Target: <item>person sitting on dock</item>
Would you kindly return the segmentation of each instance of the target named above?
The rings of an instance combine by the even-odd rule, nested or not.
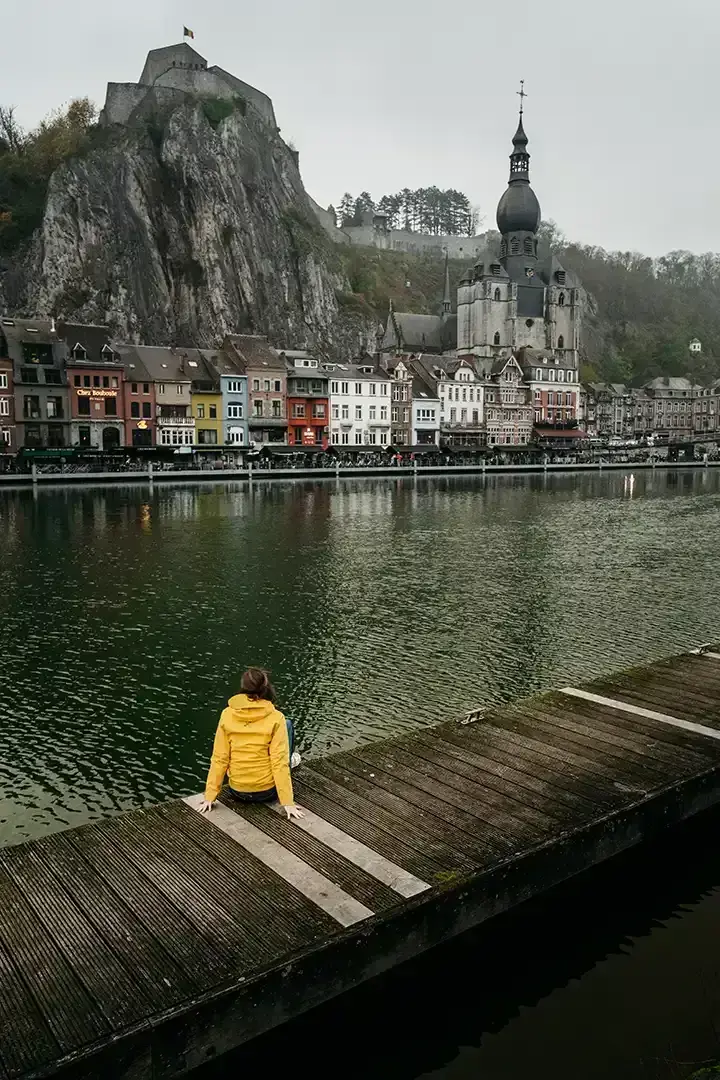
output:
[[[279,799],[289,819],[302,817],[303,813],[294,803],[290,768],[300,763],[300,755],[294,752],[294,734],[292,725],[274,705],[275,693],[266,671],[251,667],[242,676],[241,693],[230,698],[228,705],[222,712],[216,733],[204,800],[200,807],[202,813],[210,812],[219,794],[227,773],[231,795],[242,802],[270,802]]]

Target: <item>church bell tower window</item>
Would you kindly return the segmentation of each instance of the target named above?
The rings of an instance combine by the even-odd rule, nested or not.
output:
[[[560,307],[564,306],[565,302],[565,295],[564,293],[560,293],[558,300],[558,304]]]
[[[500,301],[501,299],[501,293],[499,288],[496,288],[494,294],[494,300],[496,301]]]
[[[558,339],[558,348],[563,350],[564,346],[564,338],[561,334]]]
[[[494,336],[493,343],[496,347],[500,345],[500,336],[499,332],[495,332]]]
[[[511,240],[511,254],[518,254],[520,249],[519,241],[516,237]]]

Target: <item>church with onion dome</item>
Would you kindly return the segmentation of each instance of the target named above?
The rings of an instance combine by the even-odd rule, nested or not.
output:
[[[500,250],[483,254],[461,279],[457,293],[457,316],[451,315],[450,286],[447,280],[442,314],[420,316],[391,310],[383,343],[383,351],[445,353],[454,352],[459,357],[489,361],[478,366],[489,370],[493,363],[525,349],[541,353],[541,361],[558,360],[563,368],[577,370],[583,302],[582,282],[554,256],[539,258],[538,237],[541,215],[540,203],[530,184],[530,158],[521,105],[519,123],[513,139],[508,186],[499,201],[496,218],[500,237]]]
[[[460,281],[457,300],[457,351],[459,356],[496,357],[527,348],[557,357],[568,367],[577,369],[582,309],[581,283],[555,256],[538,259],[538,230],[541,219],[540,203],[530,184],[528,142],[521,109],[518,127],[513,140],[508,186],[498,204],[496,219],[501,238],[499,255],[482,256]]]
[[[458,283],[456,315],[452,311],[451,288],[446,258],[445,290],[441,313],[434,315],[396,312],[391,306],[381,346],[382,363],[391,378],[399,367],[423,378],[436,392],[432,402],[424,391],[424,411],[436,413],[436,429],[418,434],[447,446],[523,447],[536,440],[545,446],[573,444],[583,436],[576,423],[580,415],[579,348],[584,295],[580,280],[554,256],[539,252],[540,203],[530,184],[530,159],[521,106],[518,127],[513,139],[508,185],[499,202],[496,217],[501,243],[479,257]],[[402,442],[401,432],[392,427],[393,442]]]

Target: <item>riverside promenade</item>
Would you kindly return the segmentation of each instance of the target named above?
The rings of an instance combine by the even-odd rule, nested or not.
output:
[[[0,474],[0,488],[81,485],[114,485],[151,487],[156,484],[183,483],[257,482],[262,483],[292,479],[334,479],[360,477],[471,476],[527,474],[629,472],[720,468],[719,459],[669,462],[662,460],[654,462],[565,462],[513,464],[434,465],[382,466],[355,466],[286,468],[202,469],[174,469],[95,471],[63,471]]]
[[[196,795],[0,850],[0,1080],[60,1076],[72,1080],[163,1080],[181,1075],[260,1033],[720,802],[720,646],[714,646],[420,730],[415,733],[311,760],[294,773],[297,800],[308,816],[290,823],[270,806],[219,803],[210,816],[198,815]]]

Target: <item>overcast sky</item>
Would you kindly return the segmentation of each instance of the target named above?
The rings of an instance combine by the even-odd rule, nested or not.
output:
[[[719,160],[715,69],[720,33],[720,7],[712,0],[579,0],[562,4],[502,0],[456,3],[438,0],[248,0],[132,0],[100,6],[90,0],[4,0],[0,102],[15,105],[26,126],[73,97],[88,95],[101,105],[107,81],[136,82],[149,49],[182,40],[183,23],[195,31],[195,47],[207,58],[271,95],[283,136],[297,146],[306,189],[323,205],[338,202],[343,192],[367,190],[377,199],[384,193],[433,184],[463,190],[493,228],[496,204],[506,184],[511,139],[516,123],[519,79],[527,81],[526,124],[531,155],[531,179],[546,218],[554,218],[570,238],[608,248],[660,254],[670,249],[720,250]]]

